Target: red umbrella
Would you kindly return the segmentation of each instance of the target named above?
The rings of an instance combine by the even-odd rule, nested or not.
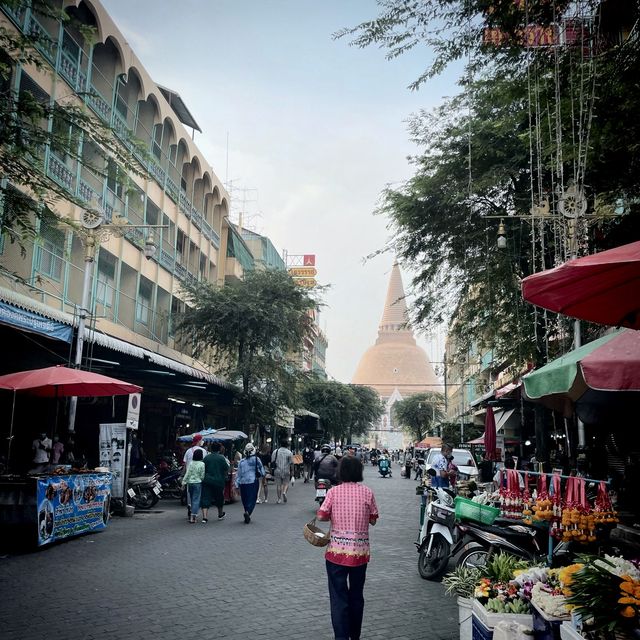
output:
[[[634,242],[620,247],[588,256],[571,260],[558,267],[529,276],[522,281],[522,293],[525,300],[549,310],[577,318],[602,324],[640,329],[640,242]]]
[[[142,387],[102,375],[82,370],[69,368],[64,366],[54,366],[45,368],[14,373],[0,376],[0,388],[14,391],[7,459],[10,460],[15,407],[15,392],[20,391],[26,391],[39,396],[56,398],[66,396],[72,396],[85,397],[122,395],[141,392]]]
[[[143,387],[113,378],[87,371],[60,366],[53,366],[45,368],[14,373],[0,376],[0,389],[6,389],[16,391],[28,391],[38,396],[49,397],[76,396],[81,397],[122,395],[141,392]]]
[[[489,460],[493,460],[495,458],[496,442],[496,427],[494,414],[492,406],[488,406],[486,410],[484,440],[485,450]]]

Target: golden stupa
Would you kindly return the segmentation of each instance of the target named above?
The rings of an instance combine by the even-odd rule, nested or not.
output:
[[[397,260],[393,266],[387,292],[384,310],[378,331],[378,337],[374,345],[369,348],[361,358],[352,380],[353,384],[369,386],[376,390],[382,399],[389,399],[396,391],[403,397],[431,391],[441,391],[441,386],[425,351],[417,345],[413,332],[408,325],[408,316],[402,278]]]

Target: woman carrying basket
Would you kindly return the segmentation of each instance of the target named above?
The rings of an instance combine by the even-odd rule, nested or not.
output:
[[[335,638],[342,640],[356,640],[360,638],[364,607],[363,593],[367,564],[370,558],[369,537],[369,525],[375,525],[379,515],[373,491],[360,483],[363,479],[363,464],[355,457],[346,456],[341,459],[338,469],[338,477],[341,483],[330,489],[325,500],[317,513],[318,520],[331,521],[330,541],[325,554],[330,599],[331,615]]]

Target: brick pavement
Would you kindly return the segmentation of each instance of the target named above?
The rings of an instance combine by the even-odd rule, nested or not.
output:
[[[39,551],[20,554],[2,552],[0,559],[0,636],[4,640],[99,640],[182,640],[186,638],[291,640],[307,636],[319,640],[332,639],[323,551],[308,544],[302,536],[302,525],[314,515],[313,485],[299,482],[290,490],[287,505],[257,505],[251,525],[243,524],[241,503],[226,506],[226,520],[218,522],[214,513],[208,524],[188,525],[185,512],[176,501],[161,501],[154,512],[113,519],[107,530],[67,541]],[[367,572],[362,640],[450,640],[458,637],[457,608],[454,599],[444,595],[442,585],[422,580],[418,574],[415,546],[419,499],[414,493],[415,482],[402,479],[396,466],[393,479],[381,479],[370,465],[365,471],[365,481],[376,493],[381,515],[378,525],[372,528],[372,560]]]

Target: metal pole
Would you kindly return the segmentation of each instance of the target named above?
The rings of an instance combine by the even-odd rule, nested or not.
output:
[[[80,308],[75,350],[74,363],[75,368],[79,368],[82,362],[84,337],[86,324],[86,319],[89,312],[89,302],[96,250],[96,238],[94,233],[87,233],[85,240],[84,272],[83,277],[83,288],[81,304]],[[69,433],[74,433],[75,429],[75,422],[77,407],[77,397],[73,395],[70,399],[68,429]]]

